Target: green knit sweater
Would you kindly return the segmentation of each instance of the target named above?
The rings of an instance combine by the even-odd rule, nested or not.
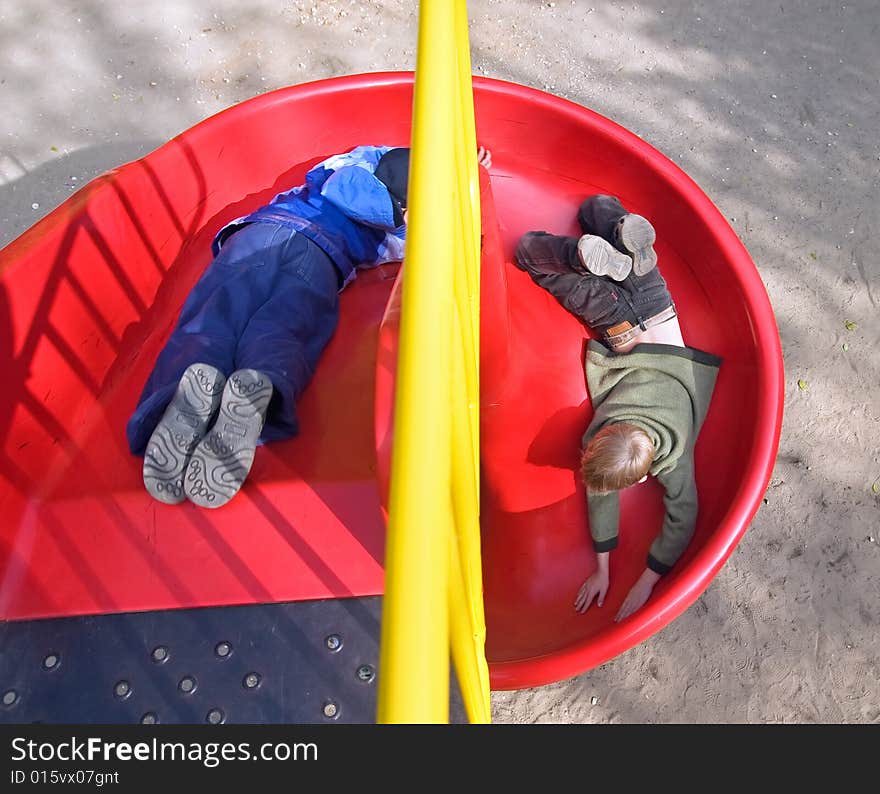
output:
[[[694,445],[707,412],[721,361],[718,357],[692,348],[661,344],[638,344],[626,353],[617,354],[592,339],[587,347],[586,374],[594,416],[583,438],[583,446],[605,425],[624,422],[636,425],[645,431],[654,443],[655,456],[649,471],[665,488],[665,516],[660,533],[653,543],[648,556],[648,567],[660,574],[667,573],[684,551],[694,532],[698,507],[693,458]],[[618,492],[600,494],[587,492],[591,535],[597,552],[609,551],[617,545],[619,514]]]

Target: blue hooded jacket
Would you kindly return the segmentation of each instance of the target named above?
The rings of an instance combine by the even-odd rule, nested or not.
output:
[[[405,225],[395,225],[395,201],[386,185],[374,175],[383,155],[393,149],[386,146],[359,146],[348,153],[332,156],[312,168],[306,175],[304,184],[276,195],[269,204],[226,225],[216,236],[212,245],[215,257],[228,236],[244,225],[256,222],[272,222],[290,227],[314,242],[328,255],[338,268],[343,286],[354,279],[356,267],[372,267],[386,262],[403,260]]]

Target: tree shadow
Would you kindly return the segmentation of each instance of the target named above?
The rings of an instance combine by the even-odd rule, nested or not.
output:
[[[163,143],[157,140],[135,140],[95,146],[77,150],[44,163],[29,172],[19,163],[13,168],[2,166],[15,161],[14,155],[0,149],[0,248],[5,246],[33,225],[40,218],[49,213],[78,190],[100,175],[125,163],[139,159]]]

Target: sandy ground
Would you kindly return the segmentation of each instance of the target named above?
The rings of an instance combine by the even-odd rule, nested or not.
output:
[[[647,641],[596,670],[550,687],[492,694],[496,722],[880,722],[880,488],[880,319],[880,247],[876,234],[880,220],[880,49],[880,4],[875,0],[787,3],[655,0],[635,4],[589,1],[471,0],[474,73],[530,84],[590,107],[633,130],[681,165],[719,206],[752,254],[774,306],[784,349],[786,414],[778,458],[765,503],[728,563],[689,611]],[[7,243],[99,172],[145,154],[183,129],[236,102],[284,85],[350,73],[413,68],[416,35],[415,2],[398,0],[316,2],[155,0],[148,2],[87,0],[0,0],[0,245]]]

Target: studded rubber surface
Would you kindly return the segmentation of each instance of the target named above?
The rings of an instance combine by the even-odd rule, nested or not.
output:
[[[83,724],[352,723],[372,723],[375,718],[382,597],[368,597],[225,607],[167,610],[0,623],[0,724],[56,723]]]

